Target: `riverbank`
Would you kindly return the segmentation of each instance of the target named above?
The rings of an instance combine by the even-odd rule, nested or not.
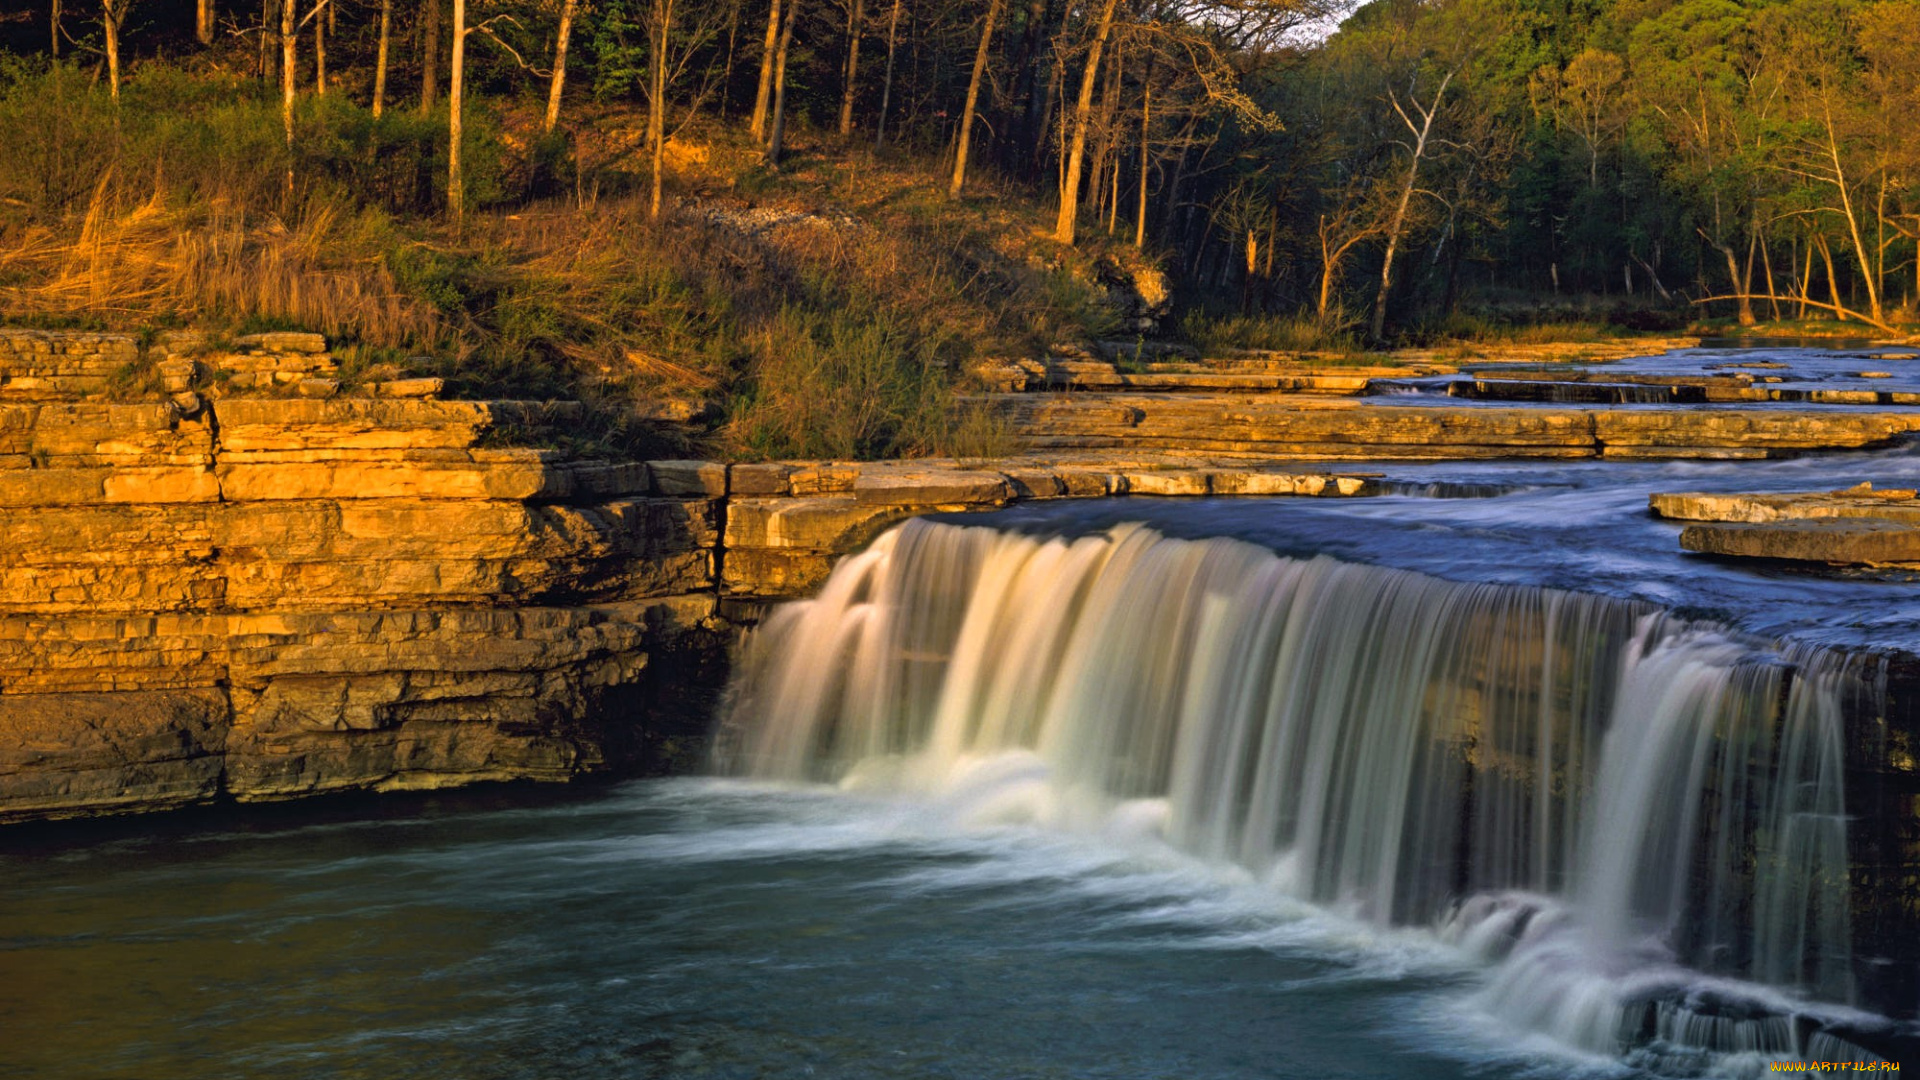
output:
[[[576,438],[588,406],[574,402],[448,400],[445,382],[345,366],[318,335],[270,334],[214,343],[199,335],[0,332],[0,502],[10,510],[0,530],[0,727],[11,735],[0,761],[0,818],[14,820],[365,789],[434,788],[482,781],[684,769],[696,763],[733,640],[775,601],[809,595],[839,560],[905,518],[1051,500],[1123,497],[1359,497],[1405,490],[1379,481],[1381,464],[1420,460],[1761,458],[1892,445],[1920,427],[1920,411],[1892,401],[1831,406],[1733,395],[1829,377],[1780,367],[1686,376],[1651,369],[1626,346],[1578,344],[1580,369],[1667,399],[1630,407],[1592,397],[1593,382],[1568,379],[1569,352],[1541,347],[1452,364],[1424,354],[1357,367],[1310,355],[1163,358],[1135,365],[1099,357],[1001,366],[1025,379],[976,400],[1021,450],[995,458],[740,462],[609,457],[606,443]],[[1522,394],[1488,403],[1489,365],[1526,368],[1525,386],[1576,387],[1573,403]],[[1902,359],[1878,360],[1903,372],[1875,394],[1908,394]],[[1674,400],[1710,387],[1733,400],[1679,405]],[[1703,367],[1681,340],[1668,366]]]

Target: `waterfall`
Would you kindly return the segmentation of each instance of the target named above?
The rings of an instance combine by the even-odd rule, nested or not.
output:
[[[1278,890],[1378,924],[1429,926],[1489,962],[1484,1004],[1499,1015],[1582,1047],[1616,1054],[1647,1043],[1786,1054],[1846,1044],[1792,1014],[1818,1001],[1846,1012],[1852,989],[1840,706],[1853,675],[1837,653],[1769,645],[1632,602],[1543,588],[1461,583],[1328,559],[1289,559],[1236,540],[1171,540],[1137,525],[1075,540],[912,521],[840,564],[817,598],[780,607],[746,642],[721,733],[730,771],[950,800],[971,819],[1086,826],[1121,817],[1194,854],[1242,865]]]

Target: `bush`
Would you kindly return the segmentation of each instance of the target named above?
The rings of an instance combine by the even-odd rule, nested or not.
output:
[[[12,205],[32,218],[56,217],[86,200],[114,159],[116,151],[113,127],[115,109],[105,90],[95,87],[89,75],[73,62],[50,63],[0,53],[0,145],[7,149],[0,157],[0,205]]]
[[[846,458],[862,459],[925,453],[944,446],[954,423],[947,364],[943,354],[951,343],[865,295],[823,309],[788,306],[747,338],[754,357],[745,391],[736,399],[732,426],[734,439],[749,452],[764,457]]]

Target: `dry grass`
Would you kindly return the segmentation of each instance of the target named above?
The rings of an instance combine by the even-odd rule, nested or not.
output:
[[[673,397],[713,421],[704,452],[742,456],[877,456],[990,452],[1006,438],[987,413],[966,403],[960,373],[972,352],[1017,353],[1101,332],[1109,317],[1088,269],[1098,250],[1060,251],[1035,235],[1036,210],[1014,192],[947,202],[931,163],[816,152],[798,132],[795,158],[778,173],[762,170],[734,131],[691,132],[665,218],[651,221],[621,169],[618,132],[634,118],[608,112],[562,165],[542,164],[572,192],[539,200],[510,178],[532,176],[536,140],[511,131],[469,145],[471,172],[492,179],[459,232],[436,215],[433,123],[410,116],[374,121],[343,98],[308,107],[294,155],[285,153],[274,103],[255,87],[142,68],[116,111],[71,66],[35,71],[0,64],[0,136],[46,135],[15,163],[0,161],[0,305],[11,318],[127,329],[188,325],[216,334],[275,328],[321,330],[365,366],[399,364],[448,376],[456,394],[579,399],[604,405],[603,443],[626,439],[623,404]],[[771,228],[741,228],[738,213],[785,209],[794,220]],[[299,180],[290,194],[280,181],[290,161]],[[49,114],[43,104],[55,90],[67,104]]]
[[[158,190],[128,211],[115,211],[108,180],[97,186],[76,232],[66,236],[46,225],[23,228],[0,249],[0,302],[11,313],[56,320],[90,320],[130,327],[177,322],[222,326],[261,321],[318,329],[332,336],[393,346],[446,340],[448,328],[432,309],[404,294],[376,252],[368,254],[367,225],[329,205],[314,207],[291,227],[275,217],[256,218],[228,204],[191,208],[172,206]]]

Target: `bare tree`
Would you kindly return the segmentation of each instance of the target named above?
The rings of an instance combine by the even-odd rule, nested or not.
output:
[[[1142,85],[1136,218],[1133,246],[1138,250],[1144,248],[1148,199],[1148,187],[1151,170],[1150,141],[1152,114],[1152,96],[1154,69],[1153,54],[1149,53],[1147,65]]]
[[[315,19],[313,29],[316,73],[315,96],[324,96],[326,92],[327,77],[326,58],[326,26],[328,19]]]
[[[1391,289],[1395,257],[1407,223],[1412,200],[1417,192],[1420,168],[1433,145],[1433,126],[1443,107],[1447,91],[1458,69],[1444,72],[1429,101],[1423,103],[1418,97],[1417,74],[1408,87],[1407,99],[1404,105],[1396,91],[1389,91],[1390,101],[1395,112],[1410,133],[1411,141],[1403,144],[1408,156],[1398,195],[1385,227],[1386,244],[1383,256],[1379,288],[1375,297],[1369,328],[1370,336],[1377,341],[1383,337],[1388,296]]]
[[[438,77],[438,53],[441,36],[440,28],[442,0],[421,0],[423,15],[421,50],[422,65],[420,110],[423,115],[430,114],[437,99]]]
[[[730,10],[716,5],[695,5],[691,20],[682,20],[685,12],[679,0],[650,0],[644,22],[649,44],[648,77],[645,89],[648,105],[646,141],[649,164],[649,217],[657,220],[661,212],[665,146],[697,114],[703,102],[720,82],[708,45],[719,36],[722,24],[730,17]],[[694,94],[679,125],[672,124],[673,92],[697,59],[707,58],[705,81]]]
[[[901,0],[893,0],[888,33],[888,47],[882,95],[876,128],[875,153],[879,152],[884,146],[886,124],[893,86],[899,22],[901,13]]]
[[[464,215],[464,199],[461,146],[463,133],[463,79],[466,36],[466,0],[453,0],[452,46],[449,73],[449,136],[447,204],[449,213],[457,228],[462,224]]]
[[[372,104],[372,115],[377,119],[383,114],[386,91],[391,33],[392,0],[381,0],[375,79]]]
[[[786,81],[786,69],[789,51],[800,6],[802,0],[785,0],[786,8],[774,61],[771,118],[764,159],[768,165],[777,165],[784,148]]]
[[[853,106],[857,87],[857,66],[865,12],[865,0],[848,0],[847,44],[843,74],[843,91],[837,131],[843,138],[851,135]]]
[[[280,0],[280,58],[283,126],[287,156],[284,193],[285,200],[290,210],[295,180],[293,155],[294,137],[294,109],[296,86],[297,15],[296,0]]]
[[[649,217],[657,220],[661,204],[662,170],[664,156],[666,95],[668,82],[667,55],[677,0],[652,0],[649,34],[650,41],[649,100],[647,133],[650,167]]]
[[[1380,234],[1380,223],[1366,197],[1367,192],[1356,185],[1350,185],[1338,198],[1331,212],[1320,214],[1317,231],[1321,269],[1316,306],[1316,320],[1323,329],[1331,328],[1332,302],[1338,286],[1341,265],[1356,245]]]
[[[755,140],[762,140],[766,138],[775,64],[783,13],[782,0],[771,0],[767,27],[761,60],[757,92],[750,124],[750,133]]]
[[[1085,147],[1101,53],[1112,30],[1118,0],[1105,0],[1083,72],[1067,148],[1066,165],[1060,188],[1060,204],[1054,235],[1058,242],[1070,245],[1075,242],[1079,192]]]
[[[113,101],[118,105],[121,75],[120,33],[134,0],[102,0],[102,22],[106,55],[109,73],[110,92]]]
[[[577,0],[564,0],[556,38],[549,96],[542,131],[551,132],[557,124],[559,116],[565,79],[568,47],[572,25],[577,6]]]
[[[954,168],[948,191],[949,198],[958,198],[963,187],[967,167],[972,126],[977,107],[979,92],[989,57],[991,38],[1003,6],[1003,0],[990,0],[977,49],[959,128]]]

